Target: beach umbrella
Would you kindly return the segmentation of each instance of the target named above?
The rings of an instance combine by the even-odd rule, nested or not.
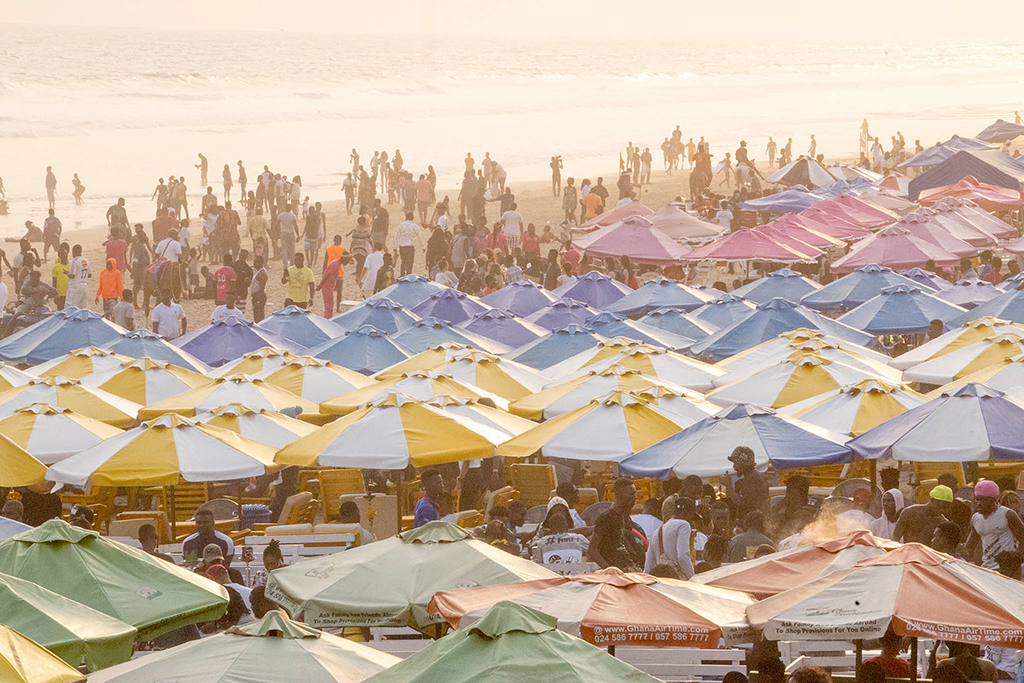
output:
[[[52,519],[29,531],[0,541],[0,573],[31,581],[51,591],[138,628],[137,640],[146,641],[191,623],[216,620],[222,616],[228,604],[228,594],[222,586],[198,574],[93,532],[73,526],[59,519]]]
[[[978,254],[978,248],[950,232],[948,223],[937,221],[934,212],[913,212],[902,217],[891,227],[903,229],[911,236],[935,246],[947,253],[960,257],[972,257]]]
[[[977,279],[961,279],[953,285],[934,295],[938,298],[968,310],[972,309],[1004,293],[991,283]]]
[[[134,424],[141,406],[98,388],[87,386],[79,380],[57,376],[33,380],[27,385],[0,392],[0,417],[9,416],[19,409],[38,403],[46,403],[61,408],[68,408],[78,413],[101,421],[113,426],[125,428]]]
[[[391,394],[403,394],[417,401],[426,401],[445,394],[462,398],[473,399],[489,398],[500,408],[504,409],[508,407],[508,401],[479,388],[454,379],[449,375],[431,370],[419,370],[378,382],[374,385],[355,390],[321,403],[321,409],[325,414],[346,415],[367,404],[381,400]]]
[[[3,614],[3,627],[13,629],[42,646],[67,663],[76,666],[83,662],[93,671],[129,660],[132,656],[137,630],[131,625],[46,589],[33,582],[13,576],[0,574],[0,608]]]
[[[787,263],[813,261],[813,257],[804,252],[795,250],[791,246],[782,244],[765,233],[752,229],[740,229],[690,252],[682,258],[687,261],[709,260],[714,261],[744,261],[755,259],[763,261]]]
[[[704,392],[714,388],[713,380],[725,373],[708,364],[682,355],[645,345],[628,347],[612,355],[599,360],[592,360],[574,371],[567,371],[578,362],[570,359],[548,369],[549,376],[558,381],[582,375],[592,371],[598,372],[613,366],[631,369],[695,391]]]
[[[1002,119],[997,119],[996,122],[987,127],[980,133],[975,138],[987,143],[1000,143],[1011,141],[1024,134],[1024,126],[1016,123],[1008,122]]]
[[[915,285],[900,284],[882,289],[880,294],[841,316],[837,320],[842,323],[875,335],[927,334],[932,320],[939,320],[946,323],[962,314],[965,309],[948,301],[943,295],[946,292],[930,294]]]
[[[44,465],[51,465],[97,444],[104,440],[121,434],[123,430],[66,408],[60,408],[44,403],[36,403],[16,410],[10,415],[0,420],[0,433],[21,447]]]
[[[1000,320],[990,316],[983,316],[969,322],[961,324],[947,332],[889,361],[890,365],[899,370],[903,370],[949,353],[987,338],[1007,334],[1024,335],[1024,326]]]
[[[800,302],[803,306],[820,311],[850,310],[876,296],[885,288],[900,284],[913,286],[913,282],[886,267],[875,264],[867,264],[856,268],[850,273],[803,297]]]
[[[754,451],[756,464],[762,468],[770,464],[776,470],[798,467],[845,463],[851,461],[851,452],[841,436],[805,422],[778,414],[773,410],[748,404],[741,404],[728,407],[639,452],[620,463],[620,471],[629,476],[669,479],[673,471],[681,478],[693,474],[704,477],[719,476],[732,471],[732,463],[728,459],[737,445],[746,445]]]
[[[570,324],[581,324],[600,312],[583,303],[567,298],[556,300],[527,316],[525,320],[547,331],[551,330],[560,329]],[[519,347],[529,341],[514,345]]]
[[[757,305],[731,293],[725,293],[712,301],[690,312],[690,315],[700,323],[713,326],[716,331],[746,317]]]
[[[631,317],[637,317],[663,307],[669,306],[689,312],[715,299],[710,294],[665,277],[659,276],[606,307],[607,311]]]
[[[394,284],[369,297],[366,301],[382,299],[386,298],[397,303],[410,310],[434,294],[450,289],[421,275],[410,274],[397,279]]]
[[[373,543],[275,570],[268,579],[265,595],[313,627],[364,626],[409,626],[420,629],[443,622],[443,618],[427,613],[427,605],[435,592],[468,586],[502,584],[556,577],[554,573],[528,560],[477,540],[467,531],[449,522],[432,521],[422,526]]]
[[[683,393],[687,392],[684,388],[669,382],[645,375],[635,370],[613,366],[599,372],[589,371],[585,374],[559,383],[550,385],[541,391],[509,403],[509,412],[533,420],[549,419],[587,405],[591,400],[604,396],[613,391],[630,392],[649,388],[653,386],[662,386]]]
[[[713,366],[727,373],[712,380],[717,387],[724,387],[786,361],[796,362],[806,357],[822,359],[848,366],[868,375],[898,383],[902,381],[902,373],[886,364],[886,356],[826,336],[807,339],[800,337],[792,339],[784,337],[757,347],[747,356],[736,356]]]
[[[372,374],[412,356],[405,348],[383,332],[369,325],[364,325],[351,332],[346,333],[343,337],[331,340],[307,350],[310,355],[366,375]]]
[[[190,417],[232,403],[240,403],[254,409],[266,409],[279,412],[286,408],[301,407],[301,419],[318,423],[325,421],[327,417],[319,415],[318,405],[265,381],[240,374],[212,379],[209,383],[146,406],[139,411],[139,419],[148,420],[168,414],[174,414]]]
[[[594,346],[586,349],[556,364],[550,366],[543,371],[545,375],[555,382],[575,376],[578,371],[585,369],[589,370],[592,365],[613,357],[625,351],[636,348],[645,348],[653,350],[661,350],[658,347],[624,337],[616,337],[601,341]]]
[[[817,641],[880,639],[890,628],[899,636],[921,637],[1013,648],[1020,648],[1024,642],[1024,610],[1014,597],[1020,593],[1021,582],[933,550],[918,543],[909,543],[882,555],[862,559],[854,565],[749,606],[747,616],[752,626],[763,631],[766,638],[776,640],[805,637],[811,632]]]
[[[302,356],[289,360],[277,368],[271,368],[254,375],[254,379],[258,379],[317,404],[323,401],[359,388],[373,385],[375,381],[362,374],[330,362],[311,357]]]
[[[433,346],[407,359],[388,367],[373,375],[372,379],[379,380],[385,380],[397,378],[410,373],[425,370],[432,370],[441,365],[446,363],[465,352],[475,350],[472,346],[454,342],[444,342]]]
[[[385,333],[392,335],[407,329],[420,318],[406,310],[402,305],[387,298],[368,300],[329,320],[339,328],[337,332],[306,346],[313,346],[342,335],[347,331],[355,330],[363,325],[370,325]]]
[[[444,680],[448,683],[467,683],[471,681],[523,681],[541,677],[553,681],[626,681],[638,683],[653,683],[659,680],[631,666],[593,645],[558,630],[558,619],[541,612],[507,600],[496,604],[480,621],[454,632],[371,679],[373,683],[425,683]]]
[[[475,314],[469,319],[458,325],[460,329],[513,347],[522,345],[538,339],[547,333],[548,329],[529,320],[498,309],[491,309]]]
[[[952,393],[969,383],[980,383],[991,389],[1004,392],[1013,398],[1024,401],[1024,355],[1019,355],[986,366],[940,387],[925,395],[930,399],[938,398],[945,393]]]
[[[748,403],[778,409],[840,388],[844,385],[875,378],[871,373],[839,362],[829,360],[813,353],[798,354],[777,364],[707,393],[707,400],[722,406]]]
[[[492,457],[496,445],[508,439],[507,433],[398,393],[389,393],[382,398],[364,406],[282,448],[277,455],[277,462],[282,465],[402,470],[410,466],[421,467],[478,458]]]
[[[151,653],[138,660],[92,674],[90,683],[151,683],[164,680],[168,674],[191,683],[225,683],[233,680],[266,683],[299,678],[306,683],[357,683],[401,661],[397,657],[291,620],[281,611],[275,609],[256,622],[230,628],[218,634],[163,651]]]
[[[455,379],[469,385],[475,386],[509,400],[513,400],[540,391],[550,380],[533,369],[521,364],[484,352],[470,349],[455,353],[450,359],[433,368],[437,372],[449,375]]]
[[[795,271],[784,268],[772,272],[760,279],[736,289],[732,293],[756,304],[764,303],[774,298],[783,298],[792,301],[799,301],[802,296],[821,288],[819,284],[802,276]]]
[[[12,629],[0,623],[0,678],[9,683],[85,683],[86,676],[60,659],[50,651]]]
[[[1024,284],[1024,272],[1005,278],[1002,283],[1001,283],[996,286],[1004,292],[1018,289],[1023,282]]]
[[[395,335],[392,339],[411,353],[419,353],[433,346],[448,342],[453,342],[474,347],[491,353],[502,354],[510,350],[509,346],[499,342],[470,332],[464,329],[457,328],[447,321],[428,317],[414,322],[410,327]]]
[[[802,238],[806,235],[796,235],[794,229],[769,224],[765,224],[752,229],[787,247],[794,251],[804,255],[808,261],[823,257],[825,253],[824,249],[813,246]]]
[[[820,206],[828,211],[832,211],[863,227],[873,230],[893,223],[896,219],[896,214],[871,203],[869,199],[876,197],[876,194],[865,194],[860,198],[851,196],[847,193],[834,198],[828,204],[824,203]]]
[[[830,187],[835,183],[835,179],[826,168],[814,159],[805,156],[801,156],[791,162],[766,178],[767,182],[781,184],[789,186],[800,185],[811,188]]]
[[[723,228],[717,224],[704,221],[690,214],[674,203],[669,203],[653,213],[646,216],[656,229],[666,234],[671,239],[679,242],[705,240],[716,237],[722,233]]]
[[[32,529],[33,527],[11,519],[0,517],[0,539],[7,538],[16,534]]]
[[[123,363],[133,359],[108,350],[92,347],[86,347],[71,351],[46,362],[32,367],[31,372],[37,377],[45,377],[58,376],[80,379],[89,375],[120,368]],[[23,382],[15,386],[22,386],[28,382]]]
[[[8,437],[0,434],[0,486],[13,488],[27,486],[33,486],[45,482],[46,466],[30,454],[21,446]]]
[[[656,385],[645,388],[634,390],[629,393],[647,401],[661,413],[681,425],[687,426],[719,411],[721,407],[704,399],[701,394],[687,390],[682,391],[665,386]]]
[[[456,325],[470,319],[477,314],[494,309],[476,298],[458,290],[447,288],[433,294],[410,310],[412,313],[420,317],[435,317],[449,322]]]
[[[920,268],[913,268],[899,273],[903,276],[911,280],[928,292],[940,291],[947,289],[953,284],[932,272],[926,271]]]
[[[912,390],[905,384],[893,383],[879,379],[866,379],[783,407],[779,412],[845,436],[854,437],[909,409],[924,404],[927,400],[924,396]]]
[[[334,319],[329,320],[310,311],[291,304],[258,322],[260,326],[285,339],[304,347],[312,347],[344,334],[347,328]]]
[[[719,328],[711,323],[701,321],[685,312],[682,308],[669,306],[653,310],[642,317],[636,322],[649,327],[654,327],[676,335],[696,340],[704,339]]]
[[[146,329],[138,329],[129,331],[105,344],[101,348],[105,349],[130,358],[150,358],[154,360],[164,361],[176,366],[202,374],[209,372],[210,368],[202,361],[172,344],[159,335]]]
[[[573,239],[572,244],[575,249],[595,258],[613,258],[628,257],[632,263],[647,265],[666,266],[678,263],[689,250],[655,227],[651,221],[642,216],[629,216],[618,221]]]
[[[511,312],[520,317],[525,317],[559,299],[556,296],[540,285],[523,278],[485,296],[480,300],[484,303],[498,309]]]
[[[81,380],[84,385],[97,388],[141,405],[147,405],[211,382],[209,377],[179,367],[166,362],[144,359],[130,359],[114,369],[88,375]]]
[[[631,216],[648,216],[654,211],[638,200],[632,200],[619,205],[580,224],[579,229],[585,232],[590,232],[602,227],[608,226],[619,222]]]
[[[786,213],[772,221],[758,227],[759,230],[774,238],[780,235],[797,239],[801,243],[820,249],[846,246],[844,239],[829,234],[813,227],[813,222],[793,213]]]
[[[787,213],[788,212],[799,212],[813,206],[822,201],[823,197],[811,192],[804,185],[799,185],[792,188],[784,190],[758,198],[751,199],[738,203],[739,208],[750,211]]]
[[[498,456],[526,458],[537,454],[550,458],[604,462],[619,462],[639,451],[677,432],[695,421],[682,421],[676,416],[668,416],[644,398],[621,391],[613,391],[579,408],[552,418],[501,444],[496,451]]]
[[[57,312],[30,326],[14,333],[0,341],[0,361],[29,365],[37,365],[66,354],[74,349],[102,345],[120,336],[126,330],[103,318],[102,314],[83,309],[69,308]]]
[[[480,621],[496,603],[506,599],[557,618],[559,630],[596,645],[614,645],[612,634],[624,632],[638,633],[637,640],[630,640],[630,646],[671,646],[715,649],[723,636],[730,645],[749,641],[749,632],[745,620],[745,608],[755,602],[745,594],[704,586],[686,581],[656,578],[643,573],[625,573],[614,566],[591,573],[518,583],[507,586],[472,587],[436,593],[429,606],[430,611],[444,617],[453,628],[465,627]]]
[[[853,247],[850,252],[833,262],[830,269],[838,273],[849,273],[869,266],[902,269],[923,266],[930,260],[940,267],[956,266],[959,262],[960,257],[932,243],[914,236],[905,228],[900,225],[892,225],[863,240]],[[903,278],[893,272],[894,277]],[[822,306],[820,310],[829,310]]]
[[[566,283],[553,290],[554,295],[561,298],[569,298],[586,304],[596,309],[602,310],[611,304],[634,291],[626,285],[596,271],[591,271],[578,277],[574,280]]]
[[[864,559],[884,555],[886,551],[900,546],[897,543],[876,537],[867,530],[858,530],[833,539],[821,540],[780,551],[761,557],[727,565],[694,576],[690,581],[708,586],[746,593],[760,600],[803,585],[837,571],[849,568]]]
[[[247,439],[278,449],[302,437],[316,432],[318,427],[272,410],[262,409],[256,410],[239,403],[233,403],[199,414],[194,418],[195,422],[221,428],[235,433]]]
[[[1008,211],[1020,206],[1022,202],[1019,192],[990,184],[979,182],[974,175],[966,175],[955,184],[923,190],[917,200],[922,206],[929,206],[945,198],[952,198],[969,200],[986,211],[995,212]]]
[[[858,179],[863,179],[871,183],[881,180],[885,176],[863,168],[845,164],[836,163],[828,167],[829,172],[838,180],[844,180],[848,182],[852,182]]]
[[[843,206],[834,204],[834,200],[826,200],[816,204],[794,215],[800,219],[800,224],[833,238],[848,241],[858,240],[870,235],[872,231],[859,220],[848,214]],[[875,227],[881,227],[886,224],[891,223],[891,219]]]
[[[901,461],[932,462],[958,462],[1024,459],[1024,404],[1001,392],[976,383],[970,383],[907,411],[862,434],[848,443],[855,453],[866,459],[889,457]]]
[[[903,376],[905,381],[936,385],[942,385],[964,377],[995,364],[1011,359],[1024,354],[1024,336],[1016,333],[1006,333],[986,338],[951,352],[916,365],[904,371]]]
[[[606,338],[580,325],[572,324],[553,331],[529,343],[516,348],[503,356],[507,359],[512,360],[541,371],[545,368],[555,364],[584,350],[594,347],[606,339]]]
[[[38,378],[38,376],[19,369],[12,365],[6,363],[0,362],[0,390],[8,389],[26,384],[30,381]]]
[[[981,248],[994,246],[1001,239],[1017,238],[1017,230],[999,220],[997,233],[987,229],[992,223],[986,224],[984,228],[960,213],[960,200],[952,198],[946,198],[927,208],[923,207],[915,211],[932,217],[952,234],[973,246]]]
[[[804,328],[817,330],[860,346],[870,346],[876,343],[875,337],[837,321],[833,320],[799,304],[783,299],[775,299],[760,305],[744,318],[721,329],[703,340],[697,342],[690,347],[689,353],[696,357],[703,357],[718,361],[746,350],[773,339],[782,333]]]
[[[939,212],[953,211],[956,218],[960,219],[995,236],[999,239],[1013,239],[1018,236],[1016,228],[981,207],[970,199],[947,197],[933,204],[931,208]]]
[[[253,322],[237,316],[229,316],[177,338],[173,341],[177,346],[212,367],[220,367],[244,356],[245,354],[268,346],[277,350],[299,353],[305,348]]]
[[[492,407],[475,399],[469,399],[446,395],[441,395],[424,402],[438,408],[444,412],[463,417],[506,434],[507,438],[515,437],[536,426],[535,422],[519,417],[501,409]]]
[[[254,375],[264,372],[278,369],[288,362],[306,356],[298,356],[290,352],[277,349],[268,346],[247,353],[237,360],[220,367],[209,373],[211,376],[218,377],[240,374]]]
[[[1024,288],[1005,292],[970,310],[953,321],[952,324],[957,325],[963,324],[982,317],[990,317],[1005,321],[1016,323],[1024,323]]]
[[[624,316],[607,312],[603,312],[584,320],[584,326],[607,338],[623,337],[636,341],[655,345],[669,350],[680,351],[688,349],[694,341],[689,339],[658,328],[650,328],[641,323],[629,320]]]

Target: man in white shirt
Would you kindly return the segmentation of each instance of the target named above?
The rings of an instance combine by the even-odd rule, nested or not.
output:
[[[509,253],[513,253],[520,245],[523,218],[517,210],[517,203],[514,202],[509,205],[509,210],[505,211],[501,218],[503,226],[503,231],[507,240]]]
[[[731,229],[734,217],[733,213],[729,209],[727,200],[721,200],[720,209],[716,214],[715,221],[726,230]]]
[[[236,299],[236,294],[232,291],[228,291],[225,296],[226,303],[216,307],[211,315],[211,323],[228,318],[232,316],[244,318],[244,312],[235,307]]]
[[[176,263],[181,260],[182,250],[181,244],[178,240],[179,236],[179,232],[175,229],[171,229],[168,234],[168,237],[159,243],[156,247],[155,254],[158,259],[162,257],[171,262]]]
[[[298,220],[295,214],[286,206],[285,209],[278,215],[278,219],[280,227],[280,252],[283,266],[283,270],[287,270],[293,259],[295,254],[295,244],[297,233],[297,228]]]
[[[419,226],[414,220],[414,215],[411,211],[405,213],[406,220],[401,223],[397,226],[396,239],[401,260],[400,277],[411,274],[415,255],[415,247],[419,237]]]
[[[381,268],[384,264],[383,255],[383,245],[378,242],[374,243],[373,252],[366,257],[363,268],[361,289],[364,299],[372,295],[374,291],[378,273]]]
[[[169,340],[179,337],[187,331],[187,319],[184,309],[180,304],[171,301],[171,292],[165,289],[160,291],[160,303],[153,310],[151,314],[151,320],[153,332]]]
[[[69,284],[64,307],[69,308],[74,308],[88,309],[88,281],[91,276],[88,260],[82,256],[82,246],[77,244],[72,247],[73,258],[70,263],[68,272]]]

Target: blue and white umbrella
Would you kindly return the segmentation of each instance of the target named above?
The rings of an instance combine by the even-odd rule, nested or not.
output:
[[[949,288],[953,284],[933,273],[920,268],[912,268],[899,274],[930,290],[935,291],[939,291]]]
[[[702,323],[713,325],[717,330],[728,326],[744,318],[756,308],[755,304],[731,293],[723,293],[715,299],[701,307],[690,312],[689,315]]]
[[[542,370],[588,349],[593,348],[608,339],[578,324],[571,324],[559,329],[555,330],[529,343],[514,349],[505,355],[506,359],[513,360],[538,370]]]
[[[525,317],[559,299],[553,294],[540,285],[524,278],[508,285],[481,298],[484,303],[498,309],[509,311],[520,317]]]
[[[347,330],[343,327],[310,311],[294,305],[290,305],[273,313],[258,323],[263,327],[287,339],[306,347],[314,346],[343,335]]]
[[[756,304],[763,303],[775,298],[782,298],[797,302],[804,296],[821,288],[819,284],[802,276],[797,272],[787,268],[783,268],[770,273],[764,277],[735,289],[732,293]]]
[[[628,320],[623,316],[607,312],[603,312],[588,319],[584,323],[586,327],[607,338],[623,337],[637,341],[656,345],[660,347],[675,351],[684,351],[692,345],[693,340],[661,329],[650,327],[641,323]]]
[[[638,320],[638,323],[663,330],[678,335],[696,340],[702,340],[720,328],[708,322],[699,320],[687,313],[682,308],[674,307],[664,307],[652,311]]]
[[[341,337],[329,341],[308,350],[308,354],[320,359],[326,360],[363,374],[370,375],[410,357],[411,353],[384,333],[369,325],[365,325]]]
[[[462,323],[459,328],[474,334],[488,338],[513,347],[520,346],[540,338],[547,333],[546,329],[527,320],[498,309],[492,309],[476,314],[470,319]]]
[[[177,338],[172,343],[212,367],[218,367],[241,357],[245,354],[265,347],[270,347],[277,350],[298,353],[304,352],[304,346],[283,337],[251,321],[235,316],[229,316]]]
[[[1024,323],[1024,289],[1016,290],[1011,289],[970,310],[952,322],[952,326],[962,325],[982,317],[989,316],[1000,320],[1018,323]]]
[[[490,310],[496,310],[474,297],[454,289],[447,288],[434,294],[414,307],[411,312],[420,317],[435,317],[456,324],[462,323],[480,313]]]
[[[709,293],[695,289],[675,280],[663,277],[656,278],[604,308],[607,311],[632,317],[640,316],[665,306],[677,307],[689,311],[697,308],[714,299]]]
[[[371,296],[367,301],[376,300],[386,298],[396,302],[408,309],[413,308],[433,295],[450,288],[433,281],[421,275],[415,275],[411,274],[400,278],[392,285]]]
[[[914,285],[913,281],[900,275],[889,268],[875,264],[870,264],[855,269],[854,271],[804,296],[799,302],[805,306],[821,311],[851,310],[881,293],[882,289],[899,284]]]
[[[396,334],[409,328],[421,318],[408,311],[400,304],[390,299],[382,298],[374,300],[368,300],[343,313],[331,318],[330,322],[341,328],[342,332],[332,336],[339,336],[346,331],[350,331],[367,324],[372,326],[390,335]]]
[[[567,298],[563,298],[554,301],[540,309],[525,317],[525,319],[547,330],[553,330],[562,328],[570,324],[582,324],[589,318],[600,312],[583,303]]]
[[[419,353],[439,344],[447,342],[453,342],[474,347],[494,354],[504,354],[511,348],[507,345],[499,342],[454,326],[449,322],[432,317],[428,317],[415,322],[408,328],[392,336],[392,339],[414,354]]]
[[[604,309],[616,301],[633,292],[631,288],[598,271],[591,271],[553,290],[554,295],[563,298],[567,297],[584,303],[598,309]]]
[[[973,309],[1005,293],[989,282],[972,278],[970,279],[962,279],[935,295],[939,298],[968,310]]]
[[[943,294],[949,291],[928,293],[922,287],[901,284],[886,288],[877,296],[838,318],[839,322],[875,335],[918,334],[927,334],[931,320],[939,320],[946,323],[962,314],[966,310],[944,300]]]
[[[102,314],[84,309],[68,308],[57,312],[30,326],[15,333],[0,341],[0,361],[31,365],[35,365],[54,359],[75,349],[93,346],[101,346],[119,337],[126,330],[103,318]]]
[[[163,361],[182,368],[204,374],[208,373],[212,369],[202,361],[172,344],[159,335],[147,329],[142,328],[126,332],[122,335],[104,344],[101,348],[125,356],[138,359],[145,357],[155,360]]]

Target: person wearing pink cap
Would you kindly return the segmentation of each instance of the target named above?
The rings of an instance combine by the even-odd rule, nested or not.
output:
[[[1013,552],[1020,546],[1024,546],[1024,525],[1017,513],[999,503],[1000,489],[994,481],[982,480],[975,485],[974,491],[976,511],[971,518],[971,527],[967,542],[968,556],[974,563],[996,572],[1000,568],[996,558],[1001,552]]]

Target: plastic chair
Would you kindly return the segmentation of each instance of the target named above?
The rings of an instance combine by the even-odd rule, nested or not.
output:
[[[543,522],[547,514],[547,504],[539,504],[528,509],[526,513],[526,523],[539,524]]]
[[[196,512],[200,510],[206,510],[212,513],[215,520],[239,519],[239,510],[237,502],[224,498],[216,498],[205,503],[198,508]]]
[[[278,524],[286,525],[295,524],[313,524],[319,506],[319,502],[312,492],[304,491],[287,498],[278,519]]]
[[[870,491],[871,487],[871,483],[867,479],[855,478],[843,480],[832,491],[832,496],[847,498],[853,498],[854,493],[861,488]]]
[[[511,486],[520,492],[519,499],[528,507],[541,504],[546,504],[549,498],[547,493],[555,487],[554,468],[548,464],[534,464],[516,463],[511,465]]]
[[[600,501],[589,506],[580,514],[589,526],[593,526],[597,518],[602,514],[613,507],[614,503],[613,501]]]

